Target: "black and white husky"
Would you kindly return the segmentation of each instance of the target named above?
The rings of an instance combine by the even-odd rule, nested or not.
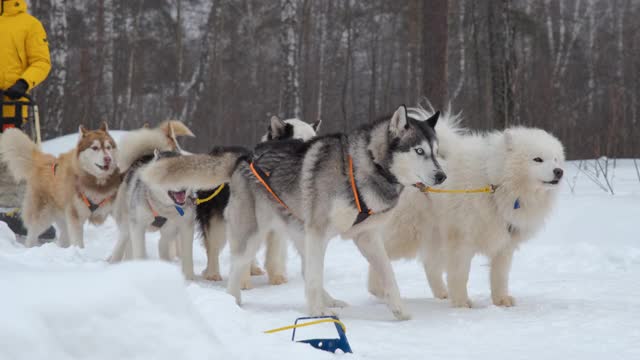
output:
[[[341,307],[346,304],[330,296],[324,288],[323,278],[325,253],[328,241],[338,235],[346,239],[353,239],[360,251],[383,279],[385,300],[397,319],[408,319],[409,315],[401,299],[393,271],[379,234],[388,217],[388,211],[395,206],[403,187],[419,184],[434,185],[442,183],[446,177],[437,160],[438,146],[434,129],[439,116],[438,112],[426,121],[418,121],[407,116],[407,109],[402,105],[392,116],[365,126],[349,134],[338,134],[318,137],[309,141],[282,141],[259,144],[249,157],[236,156],[237,162],[231,173],[221,160],[230,153],[213,156],[193,155],[179,161],[172,159],[161,159],[149,167],[148,172],[167,186],[197,188],[210,188],[230,179],[231,193],[225,214],[232,257],[228,288],[239,304],[242,281],[261,243],[269,232],[289,235],[302,257],[306,296],[310,314],[315,315],[331,314],[330,307]]]
[[[202,200],[211,199],[200,203],[196,206],[196,220],[203,236],[203,241],[207,254],[207,267],[202,274],[207,280],[218,281],[222,280],[219,267],[219,254],[226,244],[225,223],[223,217],[223,213],[229,201],[230,191],[228,184],[223,184],[214,189],[198,191],[197,196]],[[321,123],[321,119],[311,125],[298,119],[290,119],[282,120],[274,115],[270,120],[267,132],[260,141],[275,141],[293,139],[305,141],[315,136]],[[267,252],[265,256],[265,262],[270,283],[275,285],[284,283],[286,278],[282,268],[272,264],[283,263],[286,258],[286,241],[279,238],[274,234],[269,234],[267,241]],[[261,275],[262,271],[255,260],[251,266],[251,275]],[[214,149],[211,154],[213,155],[220,149]]]

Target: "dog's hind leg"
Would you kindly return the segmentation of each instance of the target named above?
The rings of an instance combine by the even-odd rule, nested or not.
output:
[[[28,190],[23,201],[23,205],[21,214],[22,220],[27,230],[27,235],[25,241],[25,245],[28,247],[33,247],[39,245],[39,235],[43,232],[50,226],[52,222],[50,218],[50,215],[44,204],[38,203],[34,203],[34,201],[29,190]]]
[[[195,279],[193,259],[193,248],[194,226],[192,222],[187,221],[183,221],[180,225],[179,232],[178,243],[180,247],[180,251],[182,270],[184,275],[187,280],[191,280]]]
[[[132,259],[146,259],[147,255],[146,254],[145,227],[130,220],[129,225],[129,230],[132,253]]]
[[[110,257],[106,260],[110,263],[116,263],[122,261],[125,257],[125,253],[127,249],[131,244],[128,224],[119,224],[118,229],[118,239]]]
[[[203,243],[204,243],[207,255],[207,266],[203,273],[204,278],[211,281],[221,281],[222,279],[220,272],[219,261],[220,252],[224,247],[226,243],[225,232],[225,223],[223,217],[215,216],[210,220],[207,228],[204,234]]]
[[[265,267],[269,277],[269,283],[272,285],[279,285],[287,282],[286,273],[287,242],[276,231],[272,230],[267,233],[266,242]]]
[[[241,303],[241,290],[248,288],[247,281],[251,281],[249,274],[251,262],[254,259],[259,247],[262,237],[260,233],[254,233],[242,238],[238,242],[231,240],[230,242],[231,260],[231,267],[228,282],[228,292],[236,298],[236,302],[239,306]]]
[[[83,232],[83,221],[80,220],[77,213],[75,209],[72,208],[67,211],[66,221],[71,245],[74,245],[80,248],[84,248]]]
[[[513,297],[509,295],[508,284],[509,274],[514,250],[512,246],[503,249],[491,259],[490,275],[492,302],[497,306],[501,306],[510,307],[515,305],[515,301]]]
[[[354,240],[358,248],[362,254],[368,261],[370,265],[376,273],[380,274],[380,278],[384,293],[383,297],[394,315],[399,320],[409,320],[410,316],[405,307],[400,296],[398,287],[392,267],[381,238],[370,232],[356,236]]]
[[[305,293],[310,316],[329,316],[336,314],[327,308],[333,305],[329,302],[337,302],[324,290],[324,264],[328,240],[323,232],[318,227],[306,225],[305,228],[305,246],[304,251],[305,257],[303,274],[305,282]],[[344,303],[340,302],[335,305],[341,305]]]
[[[69,234],[66,222],[66,220],[62,217],[55,221],[56,226],[58,229],[58,235],[57,242],[58,246],[65,248],[69,246]]]

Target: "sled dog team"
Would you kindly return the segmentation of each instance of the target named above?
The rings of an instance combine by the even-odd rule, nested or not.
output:
[[[513,306],[515,302],[508,289],[509,272],[513,253],[521,243],[535,236],[552,210],[563,174],[564,148],[554,136],[540,129],[520,127],[485,133],[470,132],[460,126],[457,115],[401,106],[393,114],[348,133],[316,136],[320,123],[311,124],[295,119],[283,120],[273,117],[261,142],[253,150],[240,147],[215,147],[207,154],[190,154],[181,149],[178,138],[195,135],[180,121],[165,121],[155,128],[144,128],[130,132],[116,145],[105,124],[95,131],[80,127],[77,147],[57,158],[44,153],[23,133],[9,128],[0,139],[0,152],[14,178],[27,181],[22,218],[28,229],[26,246],[36,246],[39,234],[54,223],[59,230],[59,246],[84,246],[83,223],[100,224],[112,214],[118,226],[118,238],[109,262],[146,258],[145,232],[160,231],[159,256],[167,261],[179,256],[185,278],[195,279],[192,257],[194,229],[201,231],[209,263],[202,275],[208,280],[221,281],[218,256],[228,241],[232,258],[227,290],[241,304],[241,290],[251,288],[250,276],[262,273],[255,256],[262,245],[266,246],[264,265],[271,285],[286,283],[287,241],[291,241],[301,258],[308,312],[313,316],[333,314],[331,308],[347,306],[326,291],[323,280],[325,252],[331,238],[351,239],[369,264],[368,291],[383,300],[398,320],[411,317],[402,300],[390,261],[402,258],[420,258],[433,296],[442,299],[449,298],[454,307],[472,307],[466,291],[471,261],[477,253],[490,259],[490,289],[494,305]],[[433,190],[490,189],[483,193],[465,194],[435,193]]]

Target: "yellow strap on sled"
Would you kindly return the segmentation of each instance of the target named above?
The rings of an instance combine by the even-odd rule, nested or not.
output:
[[[197,198],[195,201],[196,205],[200,205],[201,204],[209,201],[216,197],[216,196],[224,189],[225,185],[223,182],[209,197],[203,199]]]
[[[291,325],[264,331],[264,333],[269,334],[288,330],[298,328],[315,325],[318,324],[331,322],[339,324],[342,328],[346,334],[346,326],[341,321],[330,318],[322,319],[308,322],[299,324]]]
[[[493,185],[490,185],[485,187],[474,189],[458,189],[456,190],[438,189],[427,186],[420,189],[421,192],[426,193],[430,192],[433,193],[450,193],[457,194],[480,193],[494,193],[497,186]]]

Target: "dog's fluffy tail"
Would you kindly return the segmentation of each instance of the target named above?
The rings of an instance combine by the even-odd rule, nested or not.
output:
[[[28,136],[18,129],[8,129],[0,137],[0,157],[7,165],[9,171],[17,181],[24,180],[30,178],[36,167],[34,163],[35,157],[41,153],[38,147]]]
[[[238,161],[242,158],[247,156],[247,151],[225,150],[206,155],[202,154],[162,158],[156,160],[151,163],[142,170],[140,176],[144,182],[171,189],[211,189],[229,181]]]
[[[118,167],[122,173],[126,172],[137,159],[145,155],[149,155],[153,154],[155,150],[164,151],[175,151],[180,149],[177,139],[180,136],[195,136],[189,128],[182,122],[175,120],[162,122],[158,127],[150,129],[146,127],[132,131],[125,135],[119,144],[118,155]]]

